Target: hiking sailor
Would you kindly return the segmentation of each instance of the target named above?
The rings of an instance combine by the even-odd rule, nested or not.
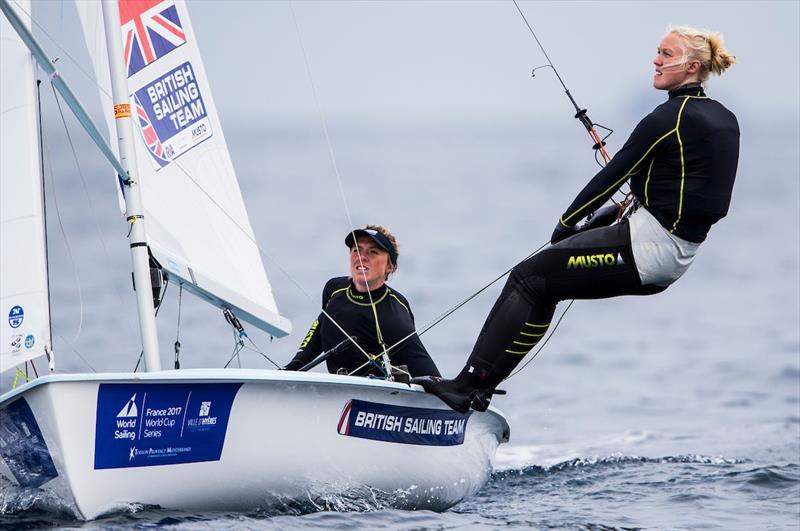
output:
[[[713,223],[727,215],[737,167],[739,147],[739,128],[735,115],[718,102],[706,96],[702,85],[712,73],[719,75],[736,61],[725,48],[721,35],[688,27],[670,28],[657,49],[653,87],[668,92],[668,99],[640,121],[621,150],[582,190],[560,218],[551,238],[552,245],[516,266],[486,320],[463,370],[453,380],[431,377],[414,380],[457,411],[465,412],[471,407],[484,411],[492,392],[545,335],[559,301],[569,299],[595,299],[626,295],[650,295],[663,291],[686,271]],[[596,219],[617,220],[616,205],[599,209],[628,179],[635,199],[629,217],[611,225],[582,230],[576,224],[597,210]]]

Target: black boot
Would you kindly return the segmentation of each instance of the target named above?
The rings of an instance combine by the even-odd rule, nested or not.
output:
[[[411,383],[417,384],[423,387],[426,392],[433,394],[439,398],[452,409],[460,413],[465,413],[469,410],[477,396],[481,393],[479,376],[470,372],[466,367],[457,377],[451,380],[440,377],[432,376],[417,377],[412,379]]]

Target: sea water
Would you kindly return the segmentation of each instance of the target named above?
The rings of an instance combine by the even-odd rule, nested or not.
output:
[[[392,510],[392,494],[363,490],[242,513],[185,513],[135,506],[93,522],[80,523],[43,495],[0,484],[0,530],[49,527],[217,529],[423,529],[796,529],[800,523],[800,345],[798,139],[796,124],[743,121],[742,154],[730,215],[715,226],[686,275],[661,295],[575,302],[550,341],[530,365],[501,386],[509,392],[492,402],[508,416],[512,440],[498,450],[495,473],[480,492],[444,513]],[[479,289],[546,241],[559,216],[597,167],[577,125],[548,131],[522,120],[513,124],[390,124],[331,127],[331,140],[344,192],[342,199],[323,135],[317,126],[228,127],[227,135],[245,199],[281,311],[295,323],[290,338],[278,340],[250,331],[263,353],[280,364],[288,361],[318,312],[320,291],[327,278],[347,274],[347,254],[343,241],[350,224],[380,223],[392,228],[400,241],[400,268],[390,284],[408,297],[419,327]],[[78,174],[63,136],[49,134],[54,170],[47,177],[54,339],[60,371],[133,370],[140,352],[130,284],[125,225],[117,213],[113,178],[100,160],[84,162]],[[181,339],[181,367],[222,366],[233,349],[230,331],[219,312],[185,295],[177,330],[177,290],[171,288],[158,318],[163,362],[172,366],[174,340]],[[501,286],[502,280],[421,337],[444,374],[452,376],[460,369]],[[271,368],[262,356],[247,351],[240,360],[245,367]]]

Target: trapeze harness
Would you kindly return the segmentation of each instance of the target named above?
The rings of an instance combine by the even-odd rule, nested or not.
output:
[[[392,345],[411,335],[391,352],[392,365],[406,365],[411,376],[441,375],[415,331],[414,317],[407,299],[401,294],[386,284],[370,293],[380,326],[380,335],[376,327],[376,318],[367,292],[358,292],[349,277],[338,277],[328,281],[323,289],[322,307],[350,336],[354,336],[359,345],[369,354],[380,354],[383,350],[381,339],[385,345]],[[296,370],[309,362],[322,352],[332,349],[347,337],[322,312],[311,326],[293,359],[286,368]],[[329,372],[348,374],[364,364],[365,356],[354,345],[350,344],[326,360]],[[383,375],[378,364],[368,364],[355,375]]]
[[[502,381],[547,332],[558,301],[569,299],[597,299],[625,295],[647,295],[661,292],[685,272],[712,225],[727,214],[737,167],[739,147],[739,128],[735,116],[721,104],[707,97],[699,83],[672,90],[668,99],[639,123],[621,150],[582,190],[560,218],[562,225],[572,226],[600,207],[629,179],[635,202],[627,217],[618,223],[581,232],[547,248],[516,266],[489,315],[467,363],[467,369],[481,379],[481,387],[491,389]]]

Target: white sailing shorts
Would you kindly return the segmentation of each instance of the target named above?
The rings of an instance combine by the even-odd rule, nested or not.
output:
[[[693,261],[700,244],[688,241],[668,232],[644,207],[640,207],[629,217],[631,243],[634,259],[642,284],[646,285],[650,284],[667,287],[681,277]]]

